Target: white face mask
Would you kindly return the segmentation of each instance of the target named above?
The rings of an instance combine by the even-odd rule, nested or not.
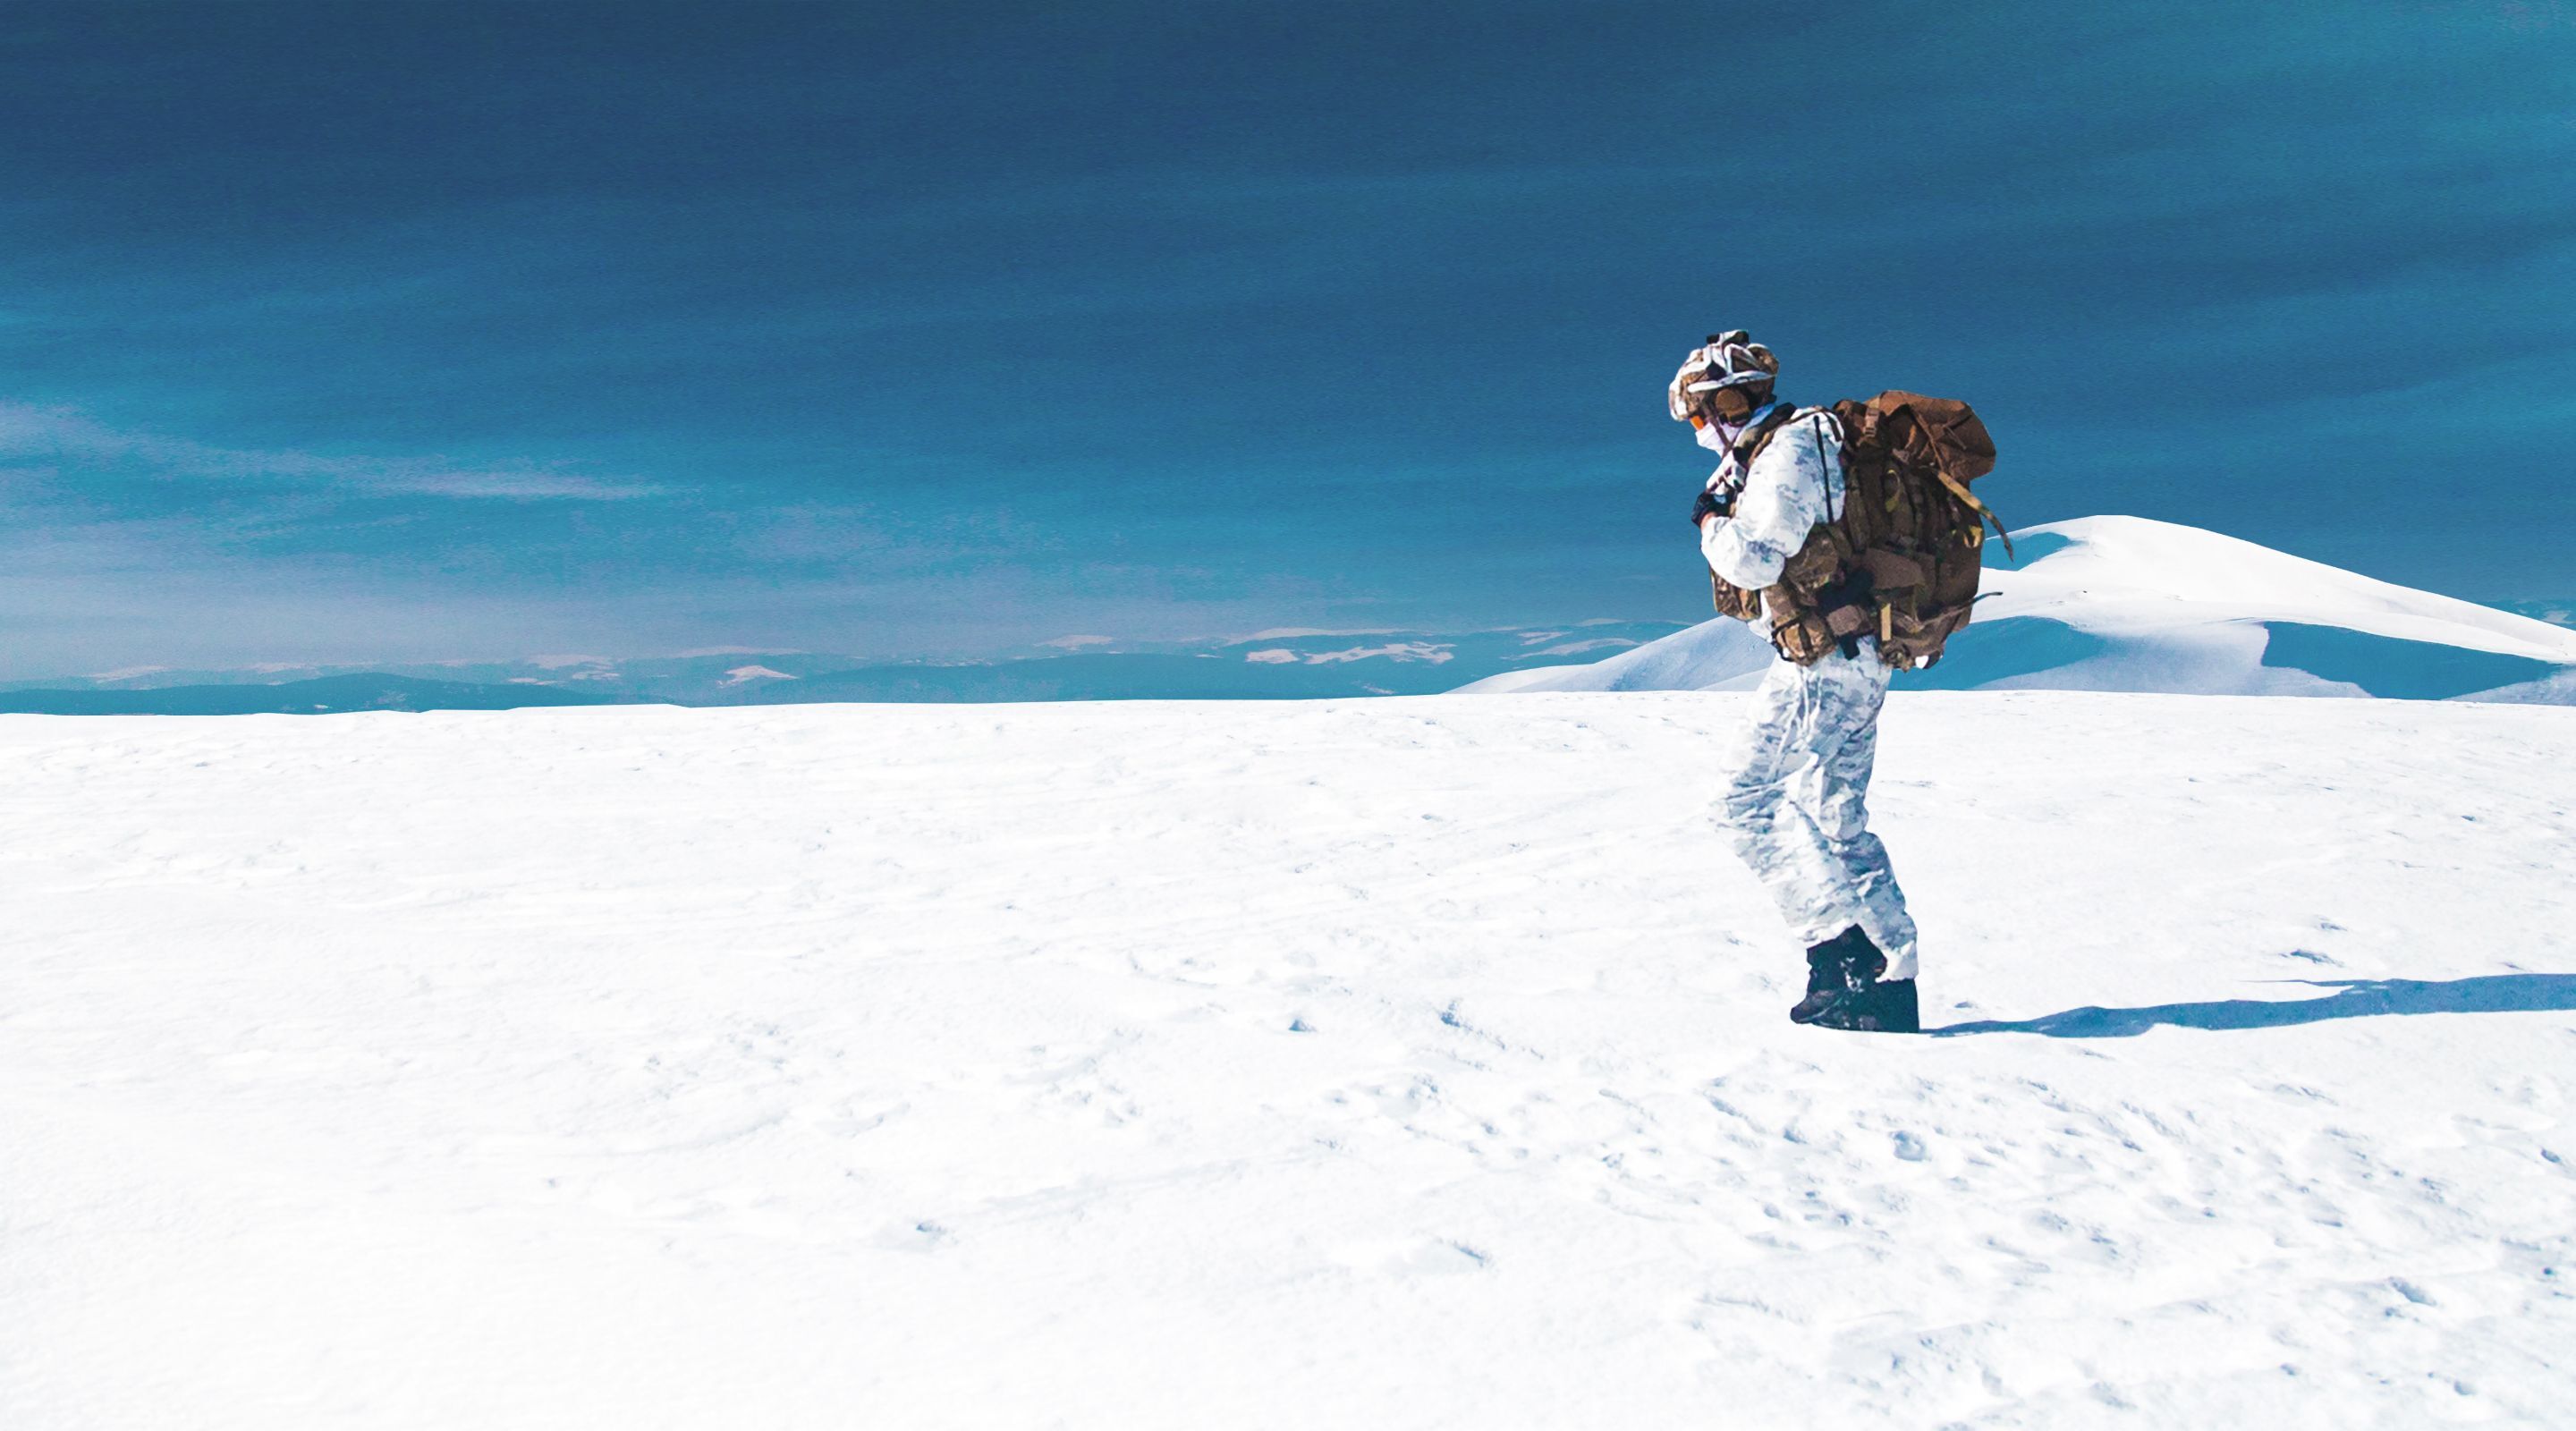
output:
[[[1713,423],[1696,429],[1695,440],[1702,448],[1715,452],[1724,452],[1733,440],[1735,429],[1721,424]]]

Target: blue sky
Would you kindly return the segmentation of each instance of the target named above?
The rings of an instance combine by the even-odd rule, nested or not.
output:
[[[1976,402],[2005,451],[1987,491],[2014,524],[2117,511],[2204,525],[2397,581],[2497,601],[2576,591],[2576,7],[2538,0],[2252,6],[1487,4],[671,5],[11,5],[0,20],[0,676],[172,665],[651,653],[723,644],[970,657],[1084,632],[1155,639],[1276,627],[1468,627],[1606,617],[1700,619],[1705,587],[1683,517],[1706,460],[1661,410],[1664,381],[1703,332],[1744,325],[1782,353],[1784,392],[1812,400],[1906,386]]]

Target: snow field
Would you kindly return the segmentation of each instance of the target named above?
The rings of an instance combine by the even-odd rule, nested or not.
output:
[[[2576,1045],[2576,718],[2563,708],[2028,693],[1900,694],[1889,707],[1875,806],[1925,932],[1925,1038],[1831,1035],[1786,1024],[1803,964],[1706,822],[1713,753],[1740,697],[1658,693],[1322,703],[598,709],[337,717],[0,719],[0,1425],[233,1427],[2079,1426],[2553,1424],[2576,1389],[2576,1138],[2567,1103]]]

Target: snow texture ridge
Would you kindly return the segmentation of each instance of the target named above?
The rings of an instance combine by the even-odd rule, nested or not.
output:
[[[1925,1038],[1820,1034],[1785,1023],[1804,966],[1706,821],[1710,756],[1741,698],[1692,694],[1203,705],[632,707],[299,718],[0,718],[0,1326],[0,1420],[15,1431],[105,1427],[1960,1427],[2557,1425],[2576,1394],[2576,919],[2576,714],[2559,707],[2010,693],[1894,696],[1873,801],[1924,928]]]

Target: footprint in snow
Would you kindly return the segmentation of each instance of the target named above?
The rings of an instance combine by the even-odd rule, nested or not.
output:
[[[1899,1131],[1892,1135],[1895,1156],[1901,1160],[1912,1162],[1925,1161],[1926,1151],[1924,1143],[1913,1132]]]
[[[908,1223],[899,1223],[883,1228],[872,1240],[876,1246],[890,1250],[922,1252],[933,1251],[953,1238],[950,1228],[933,1219],[922,1219]]]

